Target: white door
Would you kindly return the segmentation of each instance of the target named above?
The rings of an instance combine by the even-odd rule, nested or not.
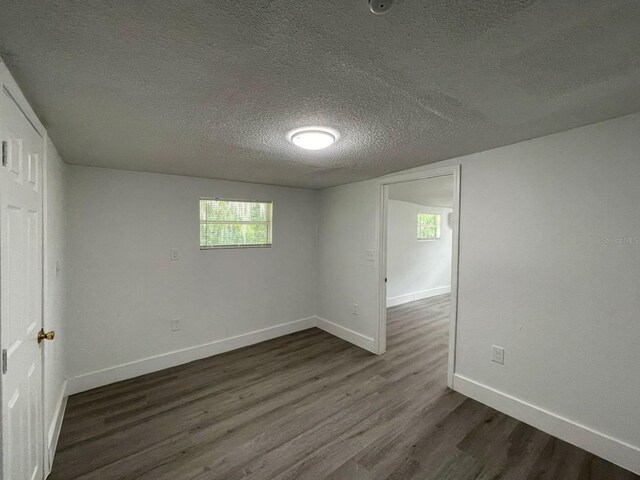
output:
[[[7,367],[2,376],[2,463],[5,480],[42,479],[44,461],[42,374],[42,359],[37,337],[42,324],[42,158],[43,140],[5,91],[0,91],[0,136],[5,152],[0,171],[0,300],[1,344]]]

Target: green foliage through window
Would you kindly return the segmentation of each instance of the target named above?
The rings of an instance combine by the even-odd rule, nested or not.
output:
[[[231,247],[266,246],[272,245],[272,203],[237,200],[200,199],[200,249]]]
[[[440,239],[440,215],[436,214],[422,213],[418,213],[417,218],[417,240],[434,239]]]

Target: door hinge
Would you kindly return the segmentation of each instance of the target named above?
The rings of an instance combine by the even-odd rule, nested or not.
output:
[[[2,352],[2,373],[5,374],[6,374],[7,370],[7,349],[3,349]]]
[[[7,141],[2,141],[2,166],[6,166],[7,165],[8,145]]]

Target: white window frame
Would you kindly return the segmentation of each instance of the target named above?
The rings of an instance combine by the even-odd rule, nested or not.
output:
[[[202,251],[212,250],[229,249],[262,248],[271,248],[273,243],[273,201],[263,200],[238,199],[209,197],[200,197],[198,204],[198,229],[198,242]],[[268,226],[268,243],[260,244],[241,244],[225,245],[203,246],[200,242],[200,228],[203,223],[224,224],[252,224],[264,224]],[[249,221],[230,221],[224,222],[216,221],[204,222],[200,217],[200,210],[202,201],[234,202],[251,203],[260,203],[269,205],[269,220],[265,222]]]

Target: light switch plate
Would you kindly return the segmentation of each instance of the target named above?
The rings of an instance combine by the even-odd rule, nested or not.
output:
[[[492,361],[499,364],[504,364],[504,348],[494,345],[492,347]]]
[[[182,324],[182,319],[180,318],[176,318],[171,320],[171,331],[173,331],[173,332],[181,330]]]

